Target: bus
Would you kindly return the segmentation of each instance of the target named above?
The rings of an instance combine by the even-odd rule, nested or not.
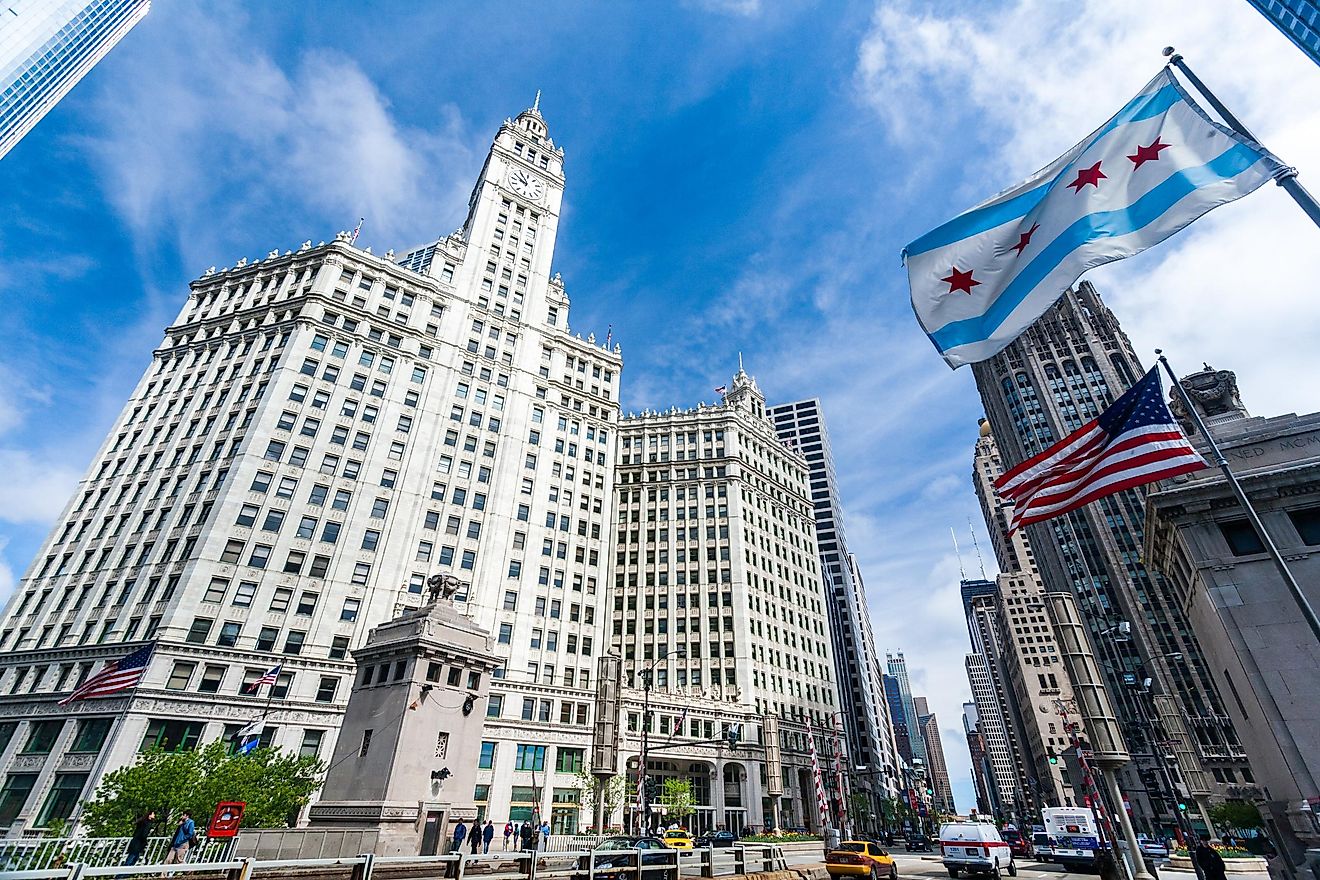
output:
[[[1089,809],[1081,808],[1046,807],[1041,810],[1046,834],[1054,841],[1050,860],[1067,868],[1079,868],[1085,870],[1096,870],[1098,857],[1103,847],[1099,830],[1096,825],[1094,816]]]

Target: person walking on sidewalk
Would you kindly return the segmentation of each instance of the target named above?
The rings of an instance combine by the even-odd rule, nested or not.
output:
[[[508,821],[504,827],[503,836],[503,847],[506,851],[509,849],[510,839],[515,831],[511,821]]]
[[[157,816],[155,810],[149,810],[139,817],[135,824],[133,833],[128,845],[124,866],[131,866],[137,863],[146,849],[151,830],[155,824]]]
[[[1223,859],[1210,843],[1210,835],[1203,833],[1200,837],[1194,853],[1195,862],[1201,869],[1205,880],[1226,880],[1226,867]]]
[[[481,836],[483,843],[483,854],[488,854],[490,850],[490,846],[495,833],[495,829],[492,821],[488,819]]]

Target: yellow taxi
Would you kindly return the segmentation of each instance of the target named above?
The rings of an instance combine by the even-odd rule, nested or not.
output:
[[[896,865],[893,858],[879,845],[872,841],[842,841],[837,848],[826,854],[825,860],[827,870],[831,878],[848,877],[866,877],[870,880],[897,880],[898,876]]]
[[[693,840],[690,834],[686,830],[678,829],[671,829],[663,832],[663,841],[668,847],[678,850],[689,850],[693,849]]]

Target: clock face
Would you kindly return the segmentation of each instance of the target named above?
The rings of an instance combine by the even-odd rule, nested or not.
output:
[[[514,168],[509,171],[507,183],[510,189],[517,194],[533,200],[539,200],[545,195],[545,187],[544,183],[528,171],[518,168]]]

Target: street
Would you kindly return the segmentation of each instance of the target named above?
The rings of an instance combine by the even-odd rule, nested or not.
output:
[[[899,878],[913,878],[920,877],[939,878],[948,876],[938,854],[911,854],[896,852],[892,854],[897,862]],[[1094,880],[1097,875],[1072,872],[1067,872],[1059,865],[1033,861],[1021,861],[1018,866],[1018,878],[1029,878],[1033,880],[1046,877],[1068,880],[1075,878],[1090,878]],[[820,857],[813,854],[787,854],[788,865],[821,864]]]

